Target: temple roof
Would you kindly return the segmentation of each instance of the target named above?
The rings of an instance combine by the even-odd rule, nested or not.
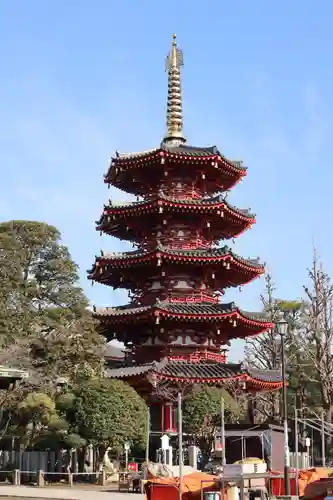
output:
[[[227,245],[220,248],[175,249],[169,248],[160,244],[153,250],[148,252],[148,251],[139,250],[126,252],[102,252],[100,257],[96,257],[96,261],[118,261],[120,260],[127,261],[135,259],[148,259],[153,258],[158,254],[162,254],[160,255],[171,258],[183,258],[190,257],[194,259],[201,259],[218,260],[228,257],[247,267],[254,268],[264,271],[264,266],[259,262],[259,258],[250,258],[246,259],[235,254]]]
[[[125,356],[125,348],[120,348],[110,344],[107,344],[105,352],[104,357],[108,359],[123,360],[124,360]]]
[[[222,160],[230,166],[242,172],[246,172],[246,167],[244,167],[242,161],[232,160],[227,159],[218,149],[216,146],[201,147],[193,146],[186,144],[171,144],[163,140],[159,147],[146,150],[142,152],[138,152],[122,153],[116,152],[116,156],[112,158],[112,161],[117,164],[131,160],[141,159],[159,154],[164,152],[168,154],[173,155],[193,158],[196,157],[202,159],[207,159],[217,157]]]
[[[181,162],[183,169],[187,165],[189,175],[193,176],[193,180],[200,191],[204,190],[207,193],[230,189],[238,183],[246,174],[246,170],[242,162],[229,160],[216,150],[216,153],[212,154],[213,149],[194,148],[186,145],[166,146],[163,142],[160,147],[145,153],[132,153],[124,155],[118,154],[112,158],[107,172],[104,176],[104,182],[112,185],[133,194],[144,194],[147,189],[147,180],[158,189],[164,181],[164,173],[166,167],[174,173]],[[205,184],[201,183],[205,177]]]
[[[234,302],[221,304],[222,303],[171,303],[167,301],[162,301],[155,304],[146,306],[135,306],[132,304],[128,304],[123,306],[115,307],[94,308],[94,317],[121,316],[127,316],[138,315],[158,311],[170,316],[175,315],[182,315],[193,316],[197,318],[201,316],[211,316],[220,317],[226,315],[237,315],[252,322],[264,323],[271,324],[270,320],[266,317],[264,313],[249,312],[241,311],[235,306]]]
[[[166,195],[161,189],[155,196],[131,202],[127,201],[122,202],[110,200],[108,204],[104,205],[104,210],[96,224],[96,229],[110,235],[130,241],[140,241],[147,233],[152,231],[167,218],[172,221],[180,220],[186,223],[184,218],[190,216],[192,223],[196,224],[205,216],[210,225],[202,228],[203,233],[217,241],[238,236],[257,221],[250,209],[240,209],[227,202],[225,193],[221,193],[217,196],[196,198],[197,192],[190,193],[194,198],[179,198]]]
[[[224,205],[228,209],[244,217],[251,219],[255,219],[255,215],[248,209],[241,209],[227,202],[225,194],[219,194],[213,197],[180,199],[168,196],[162,193],[160,193],[155,197],[138,201],[132,201],[116,202],[109,199],[109,204],[104,206],[104,210],[117,210],[134,209],[152,205],[157,202],[160,201],[176,205],[200,207],[211,207]]]
[[[30,375],[26,371],[14,368],[10,368],[6,366],[0,366],[0,389],[4,389],[8,388],[11,384],[19,380],[21,380],[26,378]]]
[[[117,153],[116,158],[114,159],[133,158],[137,158],[141,156],[145,156],[153,154],[161,150],[172,153],[183,155],[198,156],[198,157],[220,155],[220,154],[216,146],[203,147],[199,147],[191,146],[187,144],[183,144],[171,145],[167,143],[162,142],[158,148],[152,148],[148,150],[141,152],[121,153]]]
[[[253,382],[257,382],[262,385],[269,384],[276,384],[280,385],[282,380],[280,370],[261,370],[244,365],[246,364],[196,362],[176,361],[166,359],[156,362],[133,366],[124,366],[119,368],[106,370],[107,376],[111,378],[129,378],[145,374],[152,373],[156,374],[158,378],[174,380],[181,380],[194,383],[203,382],[215,382],[236,378],[247,381]]]

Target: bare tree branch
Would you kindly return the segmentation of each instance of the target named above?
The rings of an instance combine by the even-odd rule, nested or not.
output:
[[[303,288],[307,299],[305,313],[305,327],[301,333],[300,339],[304,356],[312,366],[312,370],[305,374],[308,380],[313,382],[317,382],[322,406],[326,414],[327,421],[332,422],[333,410],[333,363],[332,354],[333,332],[333,284],[328,274],[324,271],[323,266],[318,260],[316,249],[314,249],[312,267],[308,271],[309,284]]]

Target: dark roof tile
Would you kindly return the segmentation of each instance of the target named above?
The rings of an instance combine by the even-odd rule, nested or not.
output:
[[[237,261],[247,266],[262,269],[265,267],[260,263],[259,258],[244,258],[234,253],[227,245],[219,248],[213,248],[209,249],[205,248],[190,249],[186,250],[178,249],[171,249],[161,245],[160,245],[150,252],[139,250],[127,252],[103,252],[101,256],[96,259],[97,261],[102,260],[127,260],[144,257],[150,254],[154,254],[158,252],[170,256],[201,258],[217,258],[229,255]]]
[[[271,382],[279,381],[282,380],[281,370],[262,370],[252,367],[248,367],[247,370],[249,376],[256,380]]]
[[[250,209],[241,209],[229,203],[226,199],[226,194],[221,193],[215,196],[207,198],[189,199],[181,199],[167,196],[162,193],[161,192],[158,196],[149,200],[144,200],[129,202],[128,201],[120,202],[109,200],[109,204],[104,206],[105,209],[128,209],[135,208],[153,203],[159,200],[163,200],[168,201],[171,203],[177,203],[185,205],[193,206],[218,205],[223,203],[231,210],[243,216],[253,219],[255,218],[255,214],[252,213]],[[100,224],[100,221],[96,222]]]
[[[215,303],[217,304],[208,303],[184,304],[170,303],[166,301],[161,301],[161,302],[148,306],[133,306],[133,304],[129,304],[117,307],[94,308],[94,313],[95,317],[111,316],[134,315],[158,309],[173,314],[182,314],[206,316],[217,316],[239,311],[244,318],[251,320],[270,324],[270,321],[264,313],[247,312],[238,310],[234,302],[228,303]]]
[[[197,147],[184,144],[181,144],[177,146],[170,146],[164,143],[161,144],[161,149],[170,153],[175,154],[191,156],[212,156],[217,155],[222,156],[218,150],[216,146],[204,147]]]
[[[106,347],[105,354],[105,358],[112,358],[116,359],[123,360],[125,356],[125,348],[122,348],[116,347],[113,345],[108,344]]]
[[[230,379],[238,375],[247,375],[256,380],[262,382],[267,382],[278,383],[282,381],[281,373],[277,370],[260,370],[240,364],[225,363],[213,363],[201,362],[197,363],[173,361],[165,359],[159,362],[155,362],[137,366],[125,366],[121,368],[111,369],[106,371],[107,376],[111,378],[125,378],[150,372],[154,372],[167,377],[171,377],[191,379]]]
[[[126,153],[118,153],[117,151],[116,157],[112,158],[113,162],[124,160],[129,160],[143,157],[156,154],[161,151],[166,151],[167,153],[186,156],[193,157],[201,157],[218,156],[226,162],[230,164],[235,168],[241,171],[245,171],[246,167],[243,166],[243,162],[230,160],[220,153],[216,146],[206,147],[198,147],[185,144],[181,144],[177,146],[173,146],[162,142],[159,148],[155,148],[140,152]]]
[[[150,364],[133,366],[125,366],[118,368],[110,369],[106,369],[105,372],[107,377],[112,378],[124,378],[142,374],[153,370],[155,364],[151,363]]]

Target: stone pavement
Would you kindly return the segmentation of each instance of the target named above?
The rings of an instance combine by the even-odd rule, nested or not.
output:
[[[11,499],[21,500],[27,498],[35,500],[40,499],[50,499],[55,500],[59,499],[64,500],[92,500],[90,499],[99,500],[143,500],[145,495],[132,493],[120,493],[116,491],[112,491],[108,492],[104,491],[89,490],[72,488],[61,488],[45,487],[41,488],[24,486],[19,486],[5,485],[0,487],[0,497]]]

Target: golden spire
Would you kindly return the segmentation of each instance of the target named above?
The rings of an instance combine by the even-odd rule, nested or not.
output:
[[[173,38],[171,50],[166,59],[166,70],[168,73],[168,88],[167,111],[167,115],[166,119],[167,125],[167,133],[163,141],[171,141],[173,140],[182,142],[186,142],[183,132],[182,100],[180,68],[184,66],[183,59],[183,53],[177,46],[175,33],[173,34]]]

